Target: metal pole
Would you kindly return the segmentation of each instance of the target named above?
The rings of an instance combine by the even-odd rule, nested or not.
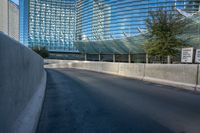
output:
[[[87,61],[87,53],[85,53],[85,61]]]
[[[116,61],[115,56],[115,54],[113,54],[113,62],[115,62]]]
[[[167,63],[170,64],[171,64],[171,60],[170,56],[167,56]]]
[[[128,62],[131,63],[131,56],[130,51],[128,57]]]
[[[99,61],[101,61],[101,54],[99,52]]]
[[[148,54],[146,54],[146,64],[150,63],[149,62]]]

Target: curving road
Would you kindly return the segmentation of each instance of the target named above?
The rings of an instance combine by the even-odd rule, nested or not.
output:
[[[200,94],[196,94],[192,92],[172,87],[155,84],[127,78],[105,74],[87,71],[72,69],[47,69],[48,76],[46,94],[40,121],[38,126],[37,133],[200,133]]]

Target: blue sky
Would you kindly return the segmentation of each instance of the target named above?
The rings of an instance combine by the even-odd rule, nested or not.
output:
[[[19,4],[19,0],[11,0],[17,4]]]

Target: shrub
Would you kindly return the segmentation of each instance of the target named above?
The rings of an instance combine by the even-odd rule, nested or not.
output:
[[[40,46],[36,46],[31,49],[34,51],[42,57],[45,58],[49,57],[49,53],[46,47],[42,46],[44,47]]]

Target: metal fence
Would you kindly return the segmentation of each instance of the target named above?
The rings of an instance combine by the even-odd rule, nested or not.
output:
[[[170,57],[170,60],[168,59],[169,57],[160,57],[154,56],[148,57],[145,53],[135,54],[94,54],[90,53],[86,54],[82,53],[50,53],[50,54],[49,58],[52,59],[72,60],[80,60],[85,61],[83,60],[90,61],[95,61],[112,62],[117,62],[134,63],[158,63],[165,64],[169,63],[176,64],[180,64],[181,62],[181,54],[177,54],[176,56]]]

